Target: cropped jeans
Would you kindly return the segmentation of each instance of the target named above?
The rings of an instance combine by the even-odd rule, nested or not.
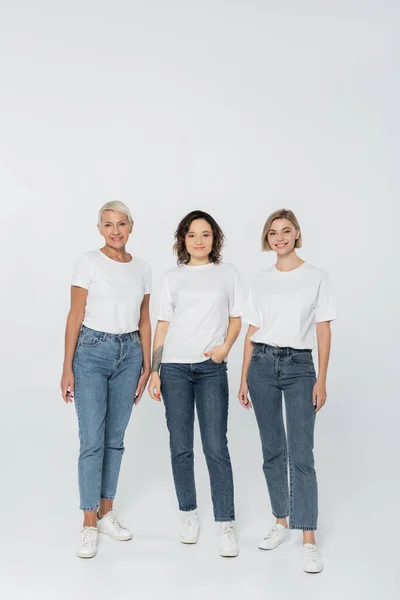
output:
[[[261,438],[263,457],[263,468],[269,492],[273,514],[277,518],[289,518],[290,529],[313,530],[317,529],[318,505],[318,494],[313,452],[314,440],[315,410],[312,401],[312,393],[316,379],[311,350],[299,350],[291,348],[279,348],[255,342],[251,359],[248,376],[249,391],[254,408]],[[287,438],[285,431],[282,408],[282,392],[285,400]],[[288,484],[288,465],[290,488]]]
[[[80,499],[80,508],[85,511],[97,510],[100,503],[100,498],[111,499],[115,497],[124,447],[124,434],[130,418],[136,389],[142,369],[143,355],[138,331],[119,335],[92,330],[83,326],[80,333],[73,362],[73,369],[75,381],[74,397],[79,426],[80,451],[78,465],[78,472]]]
[[[227,427],[229,394],[226,362],[218,363],[209,360],[198,363],[162,363],[160,372],[161,390],[165,406],[167,425],[169,430],[171,459],[174,482],[180,511],[189,511],[197,508],[196,491],[194,475],[194,422],[196,406],[200,429],[203,450],[206,460],[210,481],[215,521],[231,521],[235,519],[233,477],[227,441]]]

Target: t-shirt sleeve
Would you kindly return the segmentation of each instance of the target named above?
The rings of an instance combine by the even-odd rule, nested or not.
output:
[[[89,289],[89,285],[91,280],[90,266],[88,261],[83,254],[78,259],[76,263],[71,282],[71,285],[74,286],[81,287],[85,289]]]
[[[316,323],[327,321],[331,321],[336,319],[336,314],[335,301],[333,293],[330,284],[329,278],[327,274],[323,273],[318,292],[316,308]]]
[[[254,292],[252,288],[250,290],[245,307],[243,318],[243,321],[250,325],[260,328],[261,324],[260,312],[254,298]]]
[[[168,275],[165,275],[162,284],[160,293],[158,310],[157,315],[157,320],[170,321],[172,317],[174,308],[172,298],[170,287]]]
[[[147,264],[146,269],[144,281],[144,294],[150,294],[152,289],[152,270],[149,264],[148,266]]]
[[[229,316],[234,318],[235,317],[240,317],[243,315],[244,303],[243,298],[242,287],[240,277],[238,271],[234,268],[233,278],[233,282],[231,287],[231,291],[229,297]]]

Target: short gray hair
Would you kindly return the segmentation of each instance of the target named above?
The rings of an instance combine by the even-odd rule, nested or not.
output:
[[[110,201],[103,205],[99,211],[98,222],[99,228],[101,225],[101,221],[103,212],[109,210],[119,212],[125,214],[131,226],[133,221],[130,210],[123,202],[119,201]]]

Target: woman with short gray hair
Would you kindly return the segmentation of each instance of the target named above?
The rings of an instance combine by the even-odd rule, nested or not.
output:
[[[98,228],[106,243],[102,248],[81,255],[76,264],[71,284],[71,307],[68,315],[65,338],[65,354],[61,386],[63,399],[67,404],[74,399],[79,425],[80,451],[78,464],[80,508],[85,512],[80,544],[77,554],[79,558],[93,558],[97,551],[98,533],[104,533],[117,540],[129,540],[133,536],[116,515],[113,509],[124,445],[124,434],[129,421],[133,405],[139,403],[150,374],[151,327],[149,313],[149,302],[151,282],[151,268],[146,262],[129,254],[125,248],[133,227],[133,221],[128,207],[121,202],[107,202],[100,210]]]

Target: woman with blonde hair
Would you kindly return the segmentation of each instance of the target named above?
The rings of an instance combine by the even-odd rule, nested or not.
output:
[[[317,574],[323,567],[321,557],[315,543],[318,509],[317,486],[313,452],[315,417],[326,401],[326,382],[331,340],[330,322],[337,317],[327,274],[322,270],[301,259],[295,251],[301,247],[301,229],[292,210],[281,209],[271,214],[265,224],[262,235],[262,250],[276,252],[277,262],[271,267],[262,271],[253,281],[243,319],[249,326],[246,337],[239,399],[244,408],[254,408],[261,439],[263,455],[263,468],[270,496],[272,511],[276,521],[267,535],[259,544],[259,548],[270,551],[288,539],[289,529],[302,529],[304,547],[303,570]],[[311,350],[318,344],[318,378],[315,373]],[[284,426],[282,408],[282,393],[285,401],[286,417],[286,433]],[[290,487],[288,483],[288,466]]]
[[[130,418],[133,405],[139,403],[150,374],[150,358],[151,330],[149,314],[149,302],[151,283],[151,269],[146,262],[129,254],[125,249],[133,227],[133,221],[128,207],[121,202],[113,201],[105,204],[99,211],[98,228],[105,241],[103,248],[82,254],[77,261],[71,284],[71,306],[66,324],[64,364],[61,385],[63,399],[67,404],[74,399],[79,425],[80,451],[78,464],[80,508],[85,512],[80,544],[77,554],[80,558],[93,558],[97,553],[98,533],[104,533],[117,540],[129,540],[133,535],[120,521],[113,509],[124,445],[124,434]]]

